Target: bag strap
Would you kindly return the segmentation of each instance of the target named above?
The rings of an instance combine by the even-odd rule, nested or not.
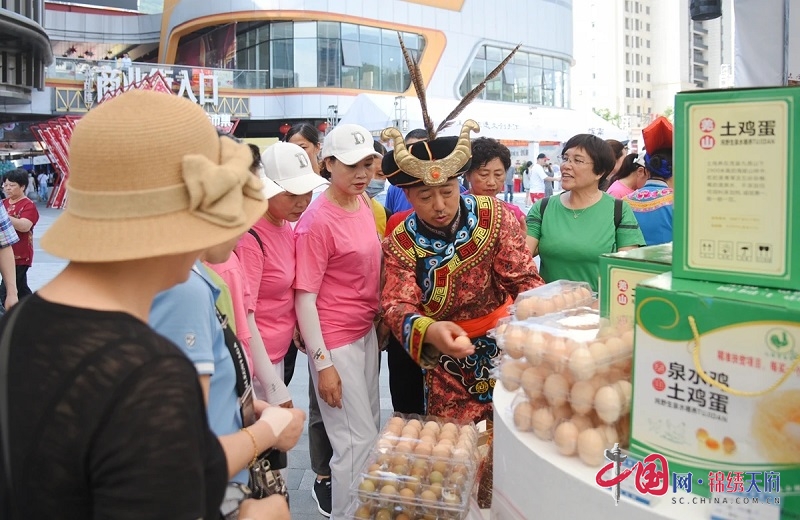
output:
[[[551,196],[547,196],[542,199],[541,198],[540,207],[540,218],[543,223],[543,219],[544,213],[548,203]]]
[[[622,221],[623,203],[622,199],[614,198],[614,222],[615,230],[618,229]]]
[[[2,334],[0,338],[0,436],[2,439],[2,446],[5,476],[4,483],[4,494],[11,500],[13,487],[12,483],[10,443],[8,395],[9,391],[9,381],[8,376],[11,340],[13,329],[17,318],[20,314],[21,308],[25,301],[17,303],[17,309],[10,315]]]
[[[262,241],[260,237],[256,231],[254,229],[250,228],[247,232],[254,237],[258,244],[262,252],[262,254],[266,254],[264,250],[264,246]]]

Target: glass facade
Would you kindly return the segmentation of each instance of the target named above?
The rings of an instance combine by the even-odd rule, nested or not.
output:
[[[478,98],[493,101],[510,102],[566,108],[570,108],[570,61],[522,51],[518,51],[500,75],[489,82]],[[482,81],[512,50],[484,44],[479,50],[461,84],[460,89],[461,96],[465,95]]]
[[[253,75],[257,84],[247,85],[251,88],[335,87],[392,92],[404,92],[410,87],[410,80],[400,49],[397,32],[370,26],[328,21],[278,21],[272,22],[236,22],[236,70],[263,70],[264,74]],[[419,59],[425,44],[421,34],[402,33],[405,44],[415,59]],[[183,46],[188,49],[192,42],[215,28],[211,27],[181,38],[178,49],[179,57]]]

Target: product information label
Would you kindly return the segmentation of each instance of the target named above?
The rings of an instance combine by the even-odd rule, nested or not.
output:
[[[611,323],[620,326],[633,327],[635,311],[635,288],[641,282],[655,276],[654,272],[646,271],[641,271],[623,268],[609,268],[609,319]]]
[[[697,105],[689,107],[687,122],[689,136],[687,186],[690,194],[687,220],[688,264],[692,268],[716,270],[734,270],[745,273],[780,276],[787,272],[788,227],[787,206],[791,188],[788,167],[790,150],[789,115],[792,108],[788,100]]]

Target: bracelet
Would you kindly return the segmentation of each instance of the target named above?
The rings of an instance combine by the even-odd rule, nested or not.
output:
[[[250,437],[253,445],[254,451],[253,457],[251,462],[249,463],[248,468],[252,468],[256,464],[258,457],[259,451],[258,453],[258,448],[256,439],[253,433],[247,428],[243,428],[240,430],[247,433]]]

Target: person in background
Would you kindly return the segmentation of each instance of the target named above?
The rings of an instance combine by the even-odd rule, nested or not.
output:
[[[673,133],[672,124],[665,117],[660,117],[643,130],[644,141],[648,151],[640,160],[649,178],[641,187],[629,195],[625,199],[632,208],[648,246],[671,242],[673,234],[673,209],[674,201],[672,153]]]
[[[24,194],[29,184],[29,175],[25,170],[16,169],[6,173],[4,177],[3,188],[6,197],[2,202],[9,216],[11,222],[20,240],[12,246],[15,260],[17,294],[20,299],[32,293],[27,282],[27,273],[32,264],[34,251],[33,230],[39,219],[39,213],[35,203]],[[0,284],[0,301],[5,301],[6,289],[4,284]]]
[[[385,192],[386,178],[383,174],[381,168],[380,160],[376,160],[373,164],[373,176],[365,192],[369,199],[379,237],[382,238],[385,232],[387,222],[391,215],[388,209],[378,201],[378,197],[383,195],[385,200]],[[382,157],[386,153],[386,149],[378,140],[373,141],[373,149]]]
[[[510,150],[496,139],[483,137],[472,140],[471,148],[472,152],[471,165],[465,175],[470,185],[469,193],[473,195],[486,196],[496,198],[505,181],[508,181],[508,171],[516,172],[516,167],[511,165]],[[521,230],[524,229],[525,215],[512,201],[503,201],[506,208],[512,212],[521,226]]]
[[[517,160],[517,166],[511,166],[509,160],[509,165],[506,169],[505,176],[505,182],[504,201],[508,203],[513,203],[514,189],[514,182],[515,176],[517,172],[521,168]]]
[[[48,186],[48,182],[49,178],[46,172],[43,171],[39,173],[37,178],[38,186],[38,194],[41,201],[46,203],[48,199],[48,195],[49,191]]]
[[[600,186],[601,191],[606,191],[620,169],[623,161],[627,153],[627,145],[615,139],[607,139],[606,142],[611,147],[615,160],[615,164],[612,170]]]
[[[388,188],[386,199],[385,206],[390,213],[397,214],[410,211],[412,207],[402,189],[396,186],[392,185]],[[428,134],[426,130],[422,128],[418,128],[410,131],[406,134],[404,142],[407,146],[417,142],[428,140]]]
[[[330,516],[332,498],[331,489],[331,472],[330,463],[333,451],[322,417],[316,393],[311,383],[312,379],[311,374],[312,369],[309,364],[307,368],[309,375],[309,417],[308,421],[309,451],[312,469],[316,474],[315,482],[312,488],[312,497],[317,504],[319,512],[325,516]],[[300,123],[292,126],[286,136],[286,141],[300,146],[306,153],[309,159],[312,170],[319,175],[321,171],[319,156],[322,145],[318,129],[309,123]],[[298,329],[291,346],[284,359],[284,381],[288,386],[294,371],[298,350],[305,352],[305,346]],[[324,184],[312,191],[312,201],[324,193],[328,186]]]
[[[365,462],[378,431],[380,417],[378,377],[379,349],[374,324],[377,318],[381,271],[381,250],[372,212],[363,195],[372,176],[373,162],[381,156],[374,150],[370,133],[360,125],[340,124],[326,136],[321,155],[323,163],[322,176],[330,179],[330,185],[323,195],[314,200],[300,219],[296,228],[296,246],[295,305],[321,413],[334,453],[330,460],[331,478],[314,485],[327,485],[332,497],[331,517],[343,519],[349,500],[349,487]]]
[[[7,373],[0,376],[0,385],[8,389],[8,439],[11,457],[0,465],[10,465],[14,493],[0,492],[0,517],[6,520],[38,518],[182,518],[218,520],[227,478],[225,453],[210,428],[196,371],[183,352],[146,324],[154,295],[186,280],[200,251],[245,232],[267,205],[260,193],[247,192],[238,181],[250,173],[220,157],[220,139],[202,107],[185,99],[157,92],[128,91],[90,111],[75,128],[69,145],[70,181],[66,191],[70,202],[40,241],[46,251],[70,262],[54,279],[5,315],[0,323],[1,332],[11,334]],[[222,190],[223,199],[238,201],[231,213],[214,203],[202,180],[216,180],[221,169],[235,179]],[[115,167],[110,169],[106,150],[117,149]],[[152,203],[153,189],[162,195],[160,206]],[[252,516],[248,502],[242,504],[242,517]],[[262,422],[260,428],[273,437],[270,426]],[[0,488],[6,484],[6,472],[0,472]]]
[[[613,181],[606,192],[614,197],[618,199],[624,198],[643,186],[647,179],[647,174],[643,165],[638,162],[638,154],[633,153],[627,155],[624,159],[622,165],[616,174]]]
[[[524,194],[527,194],[529,192],[530,178],[530,170],[533,163],[531,161],[527,161],[523,166],[521,173],[522,179],[522,189]],[[526,197],[525,205],[530,205],[528,197]]]
[[[3,204],[0,204],[0,277],[6,289],[4,298],[0,299],[0,304],[5,312],[18,302],[18,297],[16,283],[16,269],[13,249],[13,245],[20,240],[7,213]]]
[[[628,204],[622,201],[616,202],[614,198],[598,189],[600,184],[614,167],[615,161],[612,149],[605,141],[591,134],[577,134],[565,143],[562,154],[561,176],[564,193],[548,198],[546,207],[541,200],[532,206],[527,217],[527,244],[532,256],[540,255],[542,276],[547,283],[560,279],[587,282],[596,292],[599,278],[598,257],[602,254],[630,249],[644,245],[644,239],[634,216]],[[620,215],[619,225],[615,222],[618,211]]]
[[[551,182],[555,181],[555,178],[551,176],[545,171],[544,167],[547,163],[548,159],[544,152],[537,155],[536,163],[531,166],[530,181],[530,189],[529,194],[530,202],[534,203],[542,199],[546,196],[546,182]]]

